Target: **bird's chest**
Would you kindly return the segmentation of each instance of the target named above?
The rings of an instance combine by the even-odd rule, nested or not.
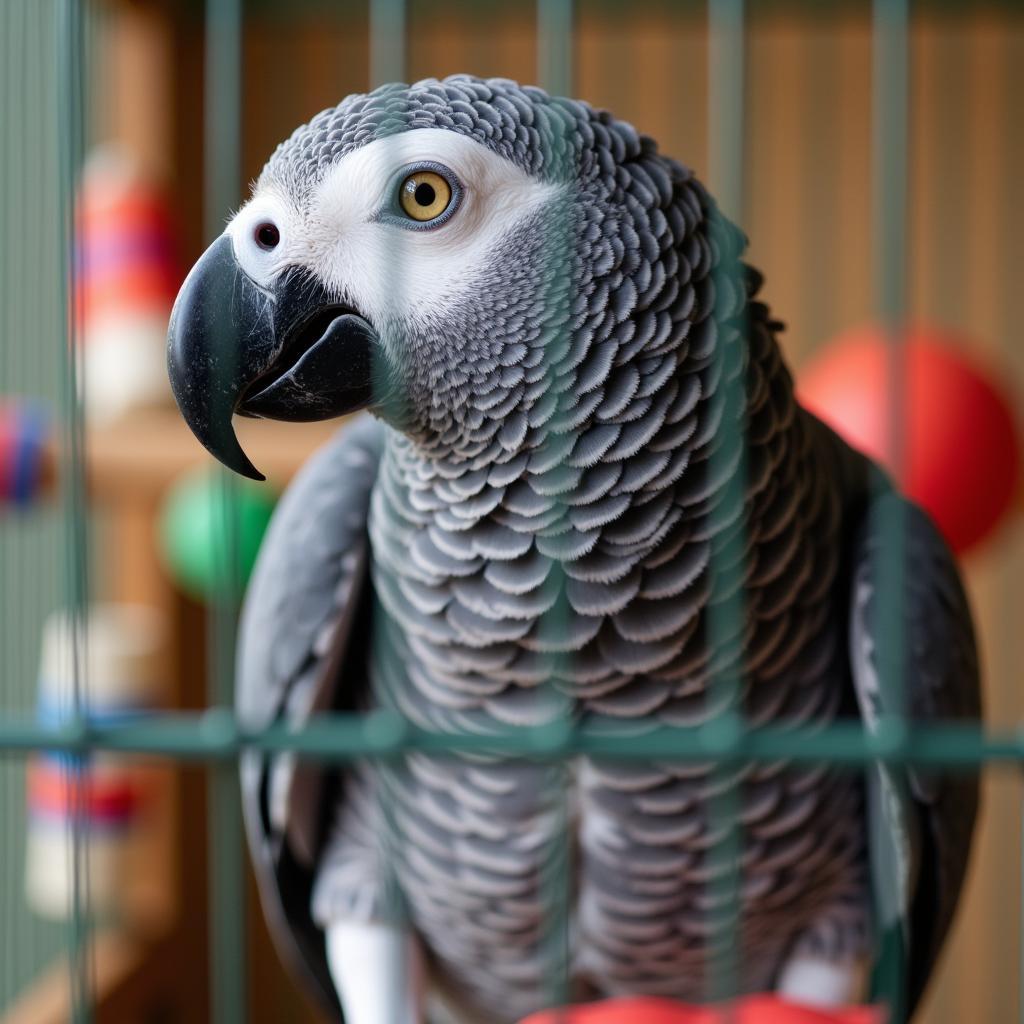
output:
[[[560,902],[571,925],[575,970],[612,988],[699,998],[714,928],[715,882],[728,867],[719,855],[734,819],[742,834],[735,873],[743,914],[743,930],[762,983],[777,967],[781,948],[859,869],[859,795],[854,782],[818,769],[583,759],[570,764],[418,755],[408,758],[396,776],[395,823],[407,839],[401,877],[413,917],[454,984],[494,988],[476,995],[483,1005],[523,998],[523,1013],[535,1007],[547,975],[541,952],[552,909]],[[747,563],[742,614],[732,620],[714,619],[711,543],[665,499],[613,535],[634,553],[616,560],[602,530],[594,538],[573,527],[557,534],[559,548],[486,517],[461,530],[423,514],[422,523],[391,494],[388,515],[374,524],[375,587],[380,603],[372,661],[377,696],[428,730],[482,733],[565,718],[618,723],[638,737],[658,726],[697,726],[735,699],[755,724],[781,719],[826,721],[838,711],[846,672],[832,562],[816,561],[815,545],[832,542],[796,520]],[[555,899],[551,865],[575,866]],[[745,683],[730,695],[715,683],[731,668]],[[776,920],[779,899],[790,901],[786,928]],[[466,974],[463,965],[483,963],[487,972]],[[665,972],[661,980],[644,973],[650,965]]]
[[[385,457],[373,496],[370,519],[374,586],[382,612],[375,657],[383,692],[414,720],[428,727],[489,729],[497,725],[529,725],[567,714],[691,726],[722,710],[729,693],[712,682],[731,673],[752,683],[742,697],[756,722],[779,717],[827,717],[837,687],[816,685],[831,674],[839,648],[835,493],[823,475],[791,453],[782,471],[733,514],[714,504],[700,472],[667,490],[614,495],[625,471],[620,467],[602,481],[603,468],[543,485],[528,472],[532,457],[523,456],[516,476],[515,463],[446,480],[398,449]]]
[[[545,960],[558,933],[567,935],[572,979],[607,994],[636,992],[696,1000],[706,992],[711,950],[724,940],[728,919],[719,913],[724,883],[737,892],[744,987],[753,991],[769,987],[786,949],[833,907],[861,896],[862,874],[859,795],[854,780],[822,770],[773,768],[723,770],[707,765],[678,766],[583,759],[562,765],[415,756],[408,759],[395,775],[391,823],[398,832],[398,876],[413,922],[434,956],[440,977],[472,1004],[507,1007],[512,1021],[545,1004],[551,965]],[[729,821],[738,827],[730,841]]]
[[[468,577],[455,575],[429,585],[413,574],[379,566],[374,579],[381,606],[372,661],[379,695],[424,728],[483,731],[501,727],[538,725],[556,719],[607,719],[631,726],[698,726],[731,705],[740,705],[755,725],[777,720],[827,720],[837,712],[846,674],[842,627],[834,592],[814,604],[805,606],[799,587],[768,614],[755,614],[763,593],[751,592],[745,614],[737,622],[708,608],[711,584],[701,569],[685,588],[679,583],[670,594],[639,596],[639,568],[625,579],[587,586],[588,611],[580,611],[580,588],[559,562],[535,571],[540,583],[532,592],[503,593],[489,579],[512,569],[487,565]],[[674,568],[684,578],[705,555],[683,549]],[[728,675],[745,680],[740,690],[717,684]],[[607,604],[623,605],[619,612],[603,610]]]

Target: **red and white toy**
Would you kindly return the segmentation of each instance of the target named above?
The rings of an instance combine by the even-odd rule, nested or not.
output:
[[[161,192],[129,155],[118,149],[105,148],[95,151],[86,163],[77,218],[78,260],[75,295],[83,347],[86,413],[93,422],[116,419],[130,409],[171,402],[165,368],[166,333],[171,306],[182,278],[177,262],[171,216]]]

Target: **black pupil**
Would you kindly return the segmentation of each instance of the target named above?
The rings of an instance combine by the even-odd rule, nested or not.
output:
[[[279,231],[275,225],[268,223],[263,223],[257,228],[256,235],[257,242],[262,248],[269,249],[276,247],[280,239]]]
[[[435,203],[436,195],[435,189],[429,183],[423,182],[416,186],[414,193],[414,197],[419,206],[428,207]]]

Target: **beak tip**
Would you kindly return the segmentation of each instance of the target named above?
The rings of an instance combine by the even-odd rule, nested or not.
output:
[[[230,443],[225,437],[219,445],[206,445],[208,451],[227,468],[236,473],[249,479],[260,482],[265,481],[266,478],[253,464],[239,444],[232,431],[230,431]]]

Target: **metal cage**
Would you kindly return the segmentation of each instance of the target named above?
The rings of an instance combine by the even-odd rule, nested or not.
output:
[[[892,336],[892,373],[900,374],[899,324],[924,314],[980,325],[1018,371],[1024,370],[1013,340],[1020,261],[1015,252],[1024,214],[1015,184],[1024,168],[1021,99],[1024,94],[1024,19],[1015,4],[785,2],[617,3],[605,0],[539,0],[532,12],[493,2],[403,0],[275,5],[254,0],[148,4],[172,40],[163,56],[182,65],[163,101],[202,115],[202,127],[170,131],[171,146],[190,153],[175,185],[188,203],[185,249],[216,235],[263,153],[242,136],[258,94],[263,119],[286,129],[361,85],[354,72],[330,70],[319,93],[277,79],[260,85],[260,61],[274,55],[275,32],[292,60],[303,56],[288,19],[338,42],[332,19],[358,28],[344,58],[361,49],[357,72],[372,83],[408,79],[445,62],[471,60],[483,72],[515,65],[557,95],[584,92],[657,133],[644,114],[653,105],[687,112],[683,141],[704,134],[697,166],[726,213],[749,233],[769,282],[782,277],[781,316],[788,296],[800,303],[795,357],[855,313],[873,313]],[[170,709],[135,721],[92,720],[79,705],[87,663],[83,621],[91,595],[112,588],[106,555],[142,522],[91,512],[95,474],[82,407],[80,312],[75,309],[76,188],[87,142],[105,131],[97,96],[147,70],[137,61],[113,72],[108,64],[115,0],[6,0],[0,8],[0,76],[0,393],[41,397],[59,431],[57,497],[0,518],[4,686],[0,701],[0,1020],[26,1021],[24,994],[63,947],[69,956],[48,983],[75,1021],[143,1019],[102,1003],[110,943],[92,915],[81,881],[86,851],[77,814],[70,817],[73,899],[66,925],[42,925],[22,908],[25,759],[38,750],[61,754],[70,776],[97,753],[201,767],[179,769],[175,829],[206,833],[206,862],[182,864],[178,900],[209,907],[206,977],[178,977],[177,987],[201,991],[208,1019],[222,1024],[262,1018],[260,979],[247,976],[250,933],[257,925],[246,878],[235,764],[241,751],[252,747],[335,761],[481,751],[560,764],[577,755],[712,762],[827,762],[857,773],[881,763],[1016,776],[1024,748],[1017,724],[1021,543],[1007,531],[997,557],[971,569],[983,639],[991,724],[984,730],[950,724],[923,729],[893,713],[871,731],[845,723],[823,728],[749,728],[732,706],[742,679],[723,672],[724,711],[697,729],[661,729],[638,740],[559,722],[483,737],[418,730],[393,712],[321,716],[302,732],[250,730],[231,711],[238,585],[207,605],[205,663],[197,647],[174,655],[193,681]],[[966,891],[986,912],[954,946],[958,958],[977,940],[973,988],[949,965],[921,1020],[1007,1020],[1024,1010],[1017,988],[1018,910],[1005,902],[1018,889],[1019,859],[1011,825],[988,822],[989,835],[973,866],[987,877]],[[69,607],[76,640],[72,669],[75,716],[56,725],[31,713],[38,629],[44,613],[59,603]],[[552,849],[547,878],[552,1006],[564,1002],[571,850]],[[738,825],[728,789],[714,807],[729,825],[716,850],[724,915],[735,929]],[[896,588],[883,586],[884,664],[896,664],[901,643]],[[876,971],[876,991],[900,1012],[902,976],[895,954]],[[860,291],[842,300],[835,279],[850,267],[838,248],[852,238]],[[1016,787],[988,793],[988,816],[1019,818]],[[741,591],[719,604],[709,627],[727,632],[743,606]],[[735,965],[728,954],[717,960],[709,996],[729,996]],[[900,523],[892,522],[883,581],[900,575]],[[174,945],[197,936],[196,922],[147,954],[175,961]],[[221,506],[231,535],[238,489],[224,477]],[[787,229],[781,216],[797,216],[789,250],[758,240]],[[499,54],[489,27],[515,35],[516,57]],[[869,220],[843,209],[850,186]],[[199,637],[199,611],[189,604],[179,611]],[[892,672],[885,683],[897,708],[901,682]],[[898,450],[903,409],[890,413]],[[735,550],[715,550],[722,565],[736,565]],[[162,1002],[159,1020],[185,1019]],[[656,105],[644,83],[661,82]]]

